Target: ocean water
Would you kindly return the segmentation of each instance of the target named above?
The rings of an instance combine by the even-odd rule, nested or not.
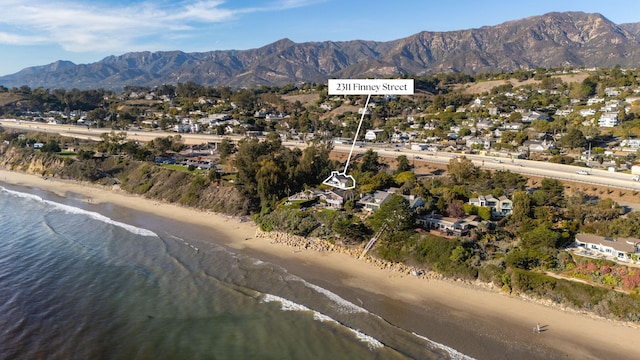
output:
[[[71,197],[61,198],[32,189],[0,188],[0,359],[379,359],[469,359],[465,355],[421,336],[406,331],[318,286],[290,274],[285,269],[270,263],[238,254],[212,242],[196,238],[183,238],[170,231],[134,226],[87,209],[82,202]]]

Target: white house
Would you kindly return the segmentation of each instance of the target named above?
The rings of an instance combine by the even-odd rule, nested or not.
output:
[[[520,120],[524,123],[529,123],[535,120],[550,120],[549,116],[543,113],[538,112],[536,111],[532,111],[530,112],[523,112],[522,115],[522,120]]]
[[[598,120],[598,126],[601,127],[613,127],[618,125],[619,124],[618,119],[618,114],[614,112],[606,112],[608,113],[603,113]]]
[[[618,96],[622,93],[621,92],[620,90],[615,88],[608,87],[606,88],[605,89],[605,96],[611,96],[609,97]]]
[[[590,109],[581,109],[579,112],[580,115],[584,117],[590,116],[594,116],[596,112],[595,109],[594,109],[588,108]]]
[[[587,105],[589,106],[600,103],[604,103],[604,98],[598,98],[594,97],[587,100]]]
[[[470,222],[462,218],[445,217],[439,214],[430,214],[425,216],[421,216],[416,219],[417,223],[426,229],[432,230],[436,230],[447,235],[464,235],[468,234],[472,226]]]
[[[527,150],[531,152],[540,152],[550,150],[554,148],[555,148],[555,144],[553,142],[549,142],[545,140],[541,141],[537,140],[528,140],[523,143],[523,150]]]
[[[365,134],[365,140],[370,141],[374,141],[379,139],[378,136],[380,136],[383,132],[384,134],[384,130],[378,129],[374,129],[372,130],[368,130]]]
[[[620,146],[624,148],[625,147],[636,149],[640,148],[640,139],[626,139],[621,141]]]
[[[602,256],[614,260],[628,262],[636,262],[640,254],[640,240],[633,238],[618,238],[604,237],[591,234],[585,234],[581,233],[576,235],[575,240],[575,245],[580,248],[583,248],[588,254],[590,253],[598,256]]]

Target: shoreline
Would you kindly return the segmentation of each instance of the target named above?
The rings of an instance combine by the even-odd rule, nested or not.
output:
[[[53,178],[45,179],[38,176],[4,170],[0,170],[0,182],[22,187],[36,188],[62,196],[79,195],[74,198],[96,207],[109,204],[175,221],[186,226],[190,224],[214,233],[223,239],[221,244],[243,254],[271,262],[308,281],[325,288],[383,318],[399,327],[426,337],[477,359],[495,358],[541,358],[596,359],[608,358],[629,359],[640,357],[640,348],[635,344],[640,336],[639,325],[602,319],[588,314],[547,305],[534,301],[507,295],[491,289],[446,279],[430,273],[417,276],[411,273],[413,268],[406,266],[389,269],[374,261],[358,258],[359,252],[334,251],[328,243],[319,251],[312,246],[294,246],[278,239],[276,234],[262,234],[251,221],[151,200],[116,189]],[[545,331],[536,335],[532,330],[536,323],[542,324]],[[120,221],[129,217],[128,212],[122,212]]]

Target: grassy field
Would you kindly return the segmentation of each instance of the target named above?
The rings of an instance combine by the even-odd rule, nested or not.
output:
[[[11,93],[7,92],[3,93],[0,93],[0,106],[4,106],[20,100],[24,100],[24,97],[18,94]]]
[[[208,170],[195,169],[191,170],[190,171],[189,167],[184,166],[175,164],[163,164],[162,167],[173,170],[178,171],[190,173],[203,174],[207,174]]]
[[[462,92],[469,94],[479,94],[484,92],[488,92],[496,86],[504,85],[510,83],[515,87],[517,87],[529,84],[536,84],[540,82],[539,80],[529,79],[525,81],[520,81],[513,79],[508,80],[498,80],[480,81],[475,83],[458,85],[455,87],[463,88]],[[557,75],[561,80],[567,84],[584,81],[589,75],[588,73],[581,73],[579,74]]]

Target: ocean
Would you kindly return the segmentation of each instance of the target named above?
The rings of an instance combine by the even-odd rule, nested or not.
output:
[[[0,187],[0,359],[350,359],[471,359],[453,349],[401,328],[321,287],[289,273],[286,269],[269,262],[239,254],[195,231],[177,231],[176,227],[112,205],[97,207],[71,195],[64,197],[32,188],[7,187]]]

